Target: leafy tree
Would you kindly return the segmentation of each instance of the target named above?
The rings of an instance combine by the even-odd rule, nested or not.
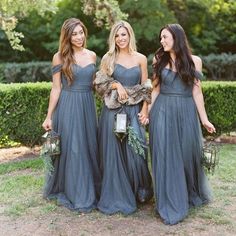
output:
[[[159,31],[162,27],[168,23],[176,22],[176,19],[172,11],[169,10],[167,6],[166,0],[162,0],[158,1],[154,0],[144,1],[140,0],[128,1],[128,0],[121,1],[121,11],[129,13],[129,18],[128,20],[131,24],[134,29],[139,51],[143,52],[147,55],[154,52],[159,46],[159,41],[158,37]]]
[[[236,1],[232,0],[153,0],[146,1],[139,0],[59,0],[57,4],[58,11],[54,14],[51,12],[47,12],[42,16],[35,10],[27,13],[27,17],[21,18],[15,30],[23,33],[22,43],[25,47],[25,52],[20,52],[12,50],[8,42],[4,32],[0,30],[0,49],[1,47],[0,61],[14,61],[51,60],[53,54],[57,51],[61,25],[65,19],[72,17],[76,17],[82,20],[88,28],[89,35],[88,40],[88,47],[96,52],[98,56],[102,56],[107,50],[108,29],[115,20],[122,19],[127,19],[131,24],[135,33],[139,51],[147,55],[154,53],[159,46],[158,35],[160,28],[166,24],[178,22],[182,25],[186,32],[191,45],[195,53],[205,55],[211,53],[231,52],[236,53],[236,24],[234,15],[236,11]],[[0,15],[1,11],[2,2],[0,4]],[[35,0],[27,0],[32,3]],[[5,2],[8,0],[0,0]]]
[[[106,49],[107,45],[108,30],[103,27],[101,28],[97,26],[94,21],[94,17],[85,15],[82,10],[83,5],[80,0],[75,1],[71,0],[64,0],[59,2],[57,6],[59,10],[54,14],[50,12],[45,13],[43,17],[33,10],[29,15],[29,16],[19,21],[16,29],[24,34],[25,37],[22,39],[22,43],[25,47],[25,51],[21,52],[14,51],[10,49],[9,45],[6,45],[6,41],[2,41],[2,46],[4,46],[3,52],[7,52],[0,55],[0,61],[21,61],[21,62],[41,60],[51,60],[52,56],[58,49],[58,45],[61,27],[64,21],[69,18],[74,17],[81,19],[84,23],[88,29],[88,47],[93,50],[99,55],[102,55]],[[1,38],[1,31],[0,36]]]
[[[119,4],[117,0],[81,0],[84,4],[83,8],[83,12],[87,15],[95,15],[95,21],[97,25],[101,27],[101,26],[105,25],[105,27],[109,29],[116,21],[123,19],[127,19],[128,15],[124,13],[120,10]]]
[[[54,12],[56,9],[55,4],[55,0],[16,0],[18,1],[12,0],[1,0],[0,3],[0,28],[5,32],[8,39],[13,49],[16,49],[22,51],[23,47],[20,43],[22,38],[24,37],[22,33],[14,30],[15,29],[18,22],[18,18],[22,18],[27,16],[31,11],[35,9],[39,14],[44,14],[45,11],[50,11]]]
[[[61,26],[65,19],[72,17],[76,17],[82,20],[88,28],[89,33],[88,44],[89,48],[96,51],[98,55],[102,55],[106,49],[107,46],[108,28],[118,19],[127,17],[126,15],[120,11],[119,6],[117,1],[113,0],[100,1],[82,0],[73,1],[71,0],[61,0],[63,1],[58,1],[57,6],[59,10],[55,13],[49,12],[45,12],[44,15],[40,14],[35,10],[27,13],[27,17],[21,18],[16,28],[16,30],[24,34],[24,38],[22,38],[22,42],[25,47],[25,51],[19,52],[12,51],[7,42],[4,32],[0,30],[0,37],[2,40],[0,43],[3,49],[4,53],[0,55],[0,60],[14,61],[43,60],[51,60],[52,54],[56,52],[58,45],[60,30]],[[18,49],[22,48],[23,47],[18,45]]]
[[[236,7],[236,1],[232,0],[167,0],[169,9],[170,9],[174,12],[176,17],[185,30],[187,34],[192,46],[197,53],[206,54],[212,53],[231,52],[236,53],[236,23],[235,19]]]

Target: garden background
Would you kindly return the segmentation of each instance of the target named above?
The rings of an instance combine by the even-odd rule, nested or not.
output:
[[[232,0],[121,0],[45,0],[41,1],[37,0],[0,0],[0,187],[0,221],[4,223],[0,227],[0,236],[9,228],[12,235],[153,235],[236,235],[236,229],[236,181],[235,177],[236,165],[236,144],[222,144],[222,140],[235,140],[236,120],[236,2]],[[208,117],[216,125],[217,133],[212,137],[204,135],[206,139],[210,138],[220,141],[220,165],[213,176],[209,176],[215,195],[215,201],[207,207],[191,211],[190,216],[182,223],[173,227],[163,226],[159,218],[154,216],[153,207],[154,202],[141,206],[137,213],[128,217],[117,215],[109,217],[96,212],[86,215],[73,213],[41,199],[41,191],[43,183],[43,163],[39,156],[41,137],[43,133],[41,126],[46,114],[51,83],[51,61],[53,54],[57,52],[61,25],[66,18],[75,17],[81,19],[88,28],[88,48],[95,51],[98,57],[97,66],[108,47],[107,42],[110,26],[118,19],[126,19],[131,23],[136,36],[138,51],[147,56],[149,64],[149,73],[151,77],[151,63],[154,53],[159,46],[158,35],[160,28],[169,23],[180,23],[185,30],[194,54],[199,55],[203,61],[203,71],[206,79],[202,83]],[[97,109],[99,114],[102,104],[100,100],[96,98]]]

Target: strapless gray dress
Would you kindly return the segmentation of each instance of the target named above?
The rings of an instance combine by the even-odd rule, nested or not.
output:
[[[150,173],[148,169],[147,158],[147,149],[145,155],[146,159],[135,153],[134,149],[128,144],[127,137],[121,142],[116,136],[113,131],[114,119],[114,115],[120,109],[115,109],[113,110],[109,109],[104,105],[99,121],[99,133],[98,138],[101,167],[103,177],[100,201],[98,203],[98,209],[105,214],[112,214],[118,212],[125,214],[130,214],[137,209],[137,201],[142,202],[148,201],[153,195],[151,179]],[[133,86],[141,82],[141,70],[139,66],[136,66],[128,69],[116,63],[113,75],[114,79],[120,82],[124,86]],[[130,106],[124,106],[124,110],[128,115],[131,122],[131,125],[140,138],[145,142],[145,130],[143,126],[141,126],[138,120],[138,114],[141,108],[141,104]]]
[[[192,86],[185,85],[177,73],[169,69],[165,68],[161,74],[162,81],[160,86],[160,93],[154,103],[150,113],[150,124],[149,128],[150,138],[150,145],[152,160],[152,169],[156,202],[156,212],[159,213],[165,224],[175,224],[184,219],[188,213],[188,209],[192,206],[198,206],[211,201],[211,193],[208,182],[201,165],[202,147],[202,134],[196,106],[192,96]],[[196,72],[196,77],[200,78],[200,74]]]
[[[90,64],[84,67],[74,64],[73,69],[74,80],[71,86],[68,86],[64,74],[62,74],[62,88],[58,102],[53,115],[53,128],[61,137],[61,153],[60,157],[55,159],[54,164],[55,169],[52,175],[47,175],[44,191],[44,197],[49,199],[56,198],[59,205],[62,205],[72,210],[82,212],[86,212],[90,211],[96,207],[100,193],[100,188],[101,178],[98,163],[97,128],[97,123],[96,112],[92,87],[92,83],[96,69],[95,64]],[[52,68],[53,74],[61,71],[61,64]]]

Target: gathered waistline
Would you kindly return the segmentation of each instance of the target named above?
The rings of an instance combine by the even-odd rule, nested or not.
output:
[[[79,87],[75,88],[65,87],[67,88],[62,88],[62,90],[72,92],[87,92],[92,91],[92,86],[86,85],[79,85]]]
[[[167,96],[180,97],[192,97],[192,93],[191,95],[187,94],[183,94],[173,93],[168,93],[160,92],[160,94]]]

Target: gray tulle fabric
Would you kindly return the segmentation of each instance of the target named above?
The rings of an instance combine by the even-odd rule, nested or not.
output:
[[[115,135],[113,131],[114,119],[114,115],[119,109],[110,110],[104,105],[99,122],[99,134],[98,138],[99,148],[99,152],[101,160],[101,167],[103,175],[102,187],[100,200],[98,204],[98,209],[104,213],[111,214],[118,212],[125,214],[130,214],[137,209],[137,201],[142,202],[148,201],[153,195],[151,179],[147,163],[147,151],[146,154],[146,160],[141,156],[135,153],[133,148],[128,144],[127,137],[121,142]],[[128,69],[116,63],[113,75],[114,79],[118,81],[125,86],[133,86],[140,82],[140,68],[137,66]],[[131,106],[125,106],[124,110],[129,116],[132,126],[140,138],[145,142],[145,130],[139,123],[137,114],[140,112],[140,105],[135,105]]]
[[[150,124],[149,128],[150,136],[150,145],[152,160],[152,168],[156,202],[156,212],[159,213],[165,224],[175,224],[184,219],[188,213],[188,209],[192,206],[198,206],[209,202],[212,198],[207,179],[201,166],[202,144],[202,136],[201,129],[196,107],[192,95],[192,86],[186,86],[181,80],[177,73],[169,69],[165,68],[162,72],[161,77],[162,80],[161,85],[160,92],[150,112]],[[198,72],[196,77],[200,77]]]
[[[98,161],[97,132],[97,124],[96,113],[92,88],[92,81],[96,69],[94,64],[90,64],[84,67],[74,64],[72,69],[74,76],[74,82],[70,87],[62,73],[62,89],[57,106],[53,115],[53,129],[61,135],[61,154],[59,158],[55,158],[54,163],[55,170],[51,176],[47,174],[44,192],[44,197],[49,199],[56,198],[59,205],[62,205],[72,210],[83,212],[88,212],[95,208],[100,194],[100,181],[101,183]],[[61,64],[52,68],[53,73],[61,72]]]

